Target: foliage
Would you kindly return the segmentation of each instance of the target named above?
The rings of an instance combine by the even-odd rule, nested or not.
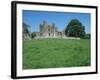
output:
[[[45,68],[49,68],[66,67],[76,67],[80,66],[78,67],[85,66],[90,66],[91,61],[90,58],[91,57],[90,54],[90,39],[73,40],[69,39],[65,40],[67,39],[56,39],[52,38],[54,39],[37,39],[27,40],[23,41],[23,69],[30,69]]]
[[[23,33],[25,34],[29,34],[28,26],[29,28],[30,26],[25,23],[23,23]]]
[[[36,35],[33,31],[31,34],[31,38],[34,38]]]
[[[72,19],[67,26],[65,30],[65,34],[68,36],[73,37],[84,37],[85,35],[85,28],[80,21],[76,19]]]
[[[23,38],[24,40],[29,39],[30,39],[30,32],[28,28],[30,27],[30,26],[23,22]]]
[[[91,37],[91,35],[90,34],[87,34],[82,38],[86,39],[90,39]]]

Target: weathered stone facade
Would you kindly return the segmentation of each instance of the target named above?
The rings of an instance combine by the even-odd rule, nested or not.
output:
[[[40,25],[40,32],[35,32],[36,35],[35,38],[59,38],[63,37],[61,38],[65,37],[65,32],[64,31],[60,32],[58,31],[56,25],[54,23],[50,25],[47,25],[49,24],[45,21],[43,21]]]

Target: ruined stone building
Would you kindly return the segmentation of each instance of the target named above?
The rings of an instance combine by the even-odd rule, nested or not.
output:
[[[39,25],[40,31],[38,32],[34,32],[32,33],[36,34],[35,38],[58,38],[65,37],[65,32],[63,31],[59,32],[57,29],[56,25],[54,23],[50,25],[51,24],[49,24],[45,21],[43,21],[40,25],[40,27]]]

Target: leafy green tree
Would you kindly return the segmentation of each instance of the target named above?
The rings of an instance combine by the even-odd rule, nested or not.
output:
[[[25,23],[23,23],[23,39],[30,39],[30,32],[28,28],[31,27]]]
[[[67,26],[65,30],[65,34],[68,36],[73,37],[84,37],[85,35],[85,28],[80,21],[76,19],[72,19]]]
[[[28,27],[31,27],[25,23],[23,23],[23,34],[29,34],[29,32]]]
[[[34,38],[36,35],[33,31],[31,34],[31,38]]]
[[[84,38],[85,39],[90,39],[91,37],[90,33],[89,33],[85,35]]]

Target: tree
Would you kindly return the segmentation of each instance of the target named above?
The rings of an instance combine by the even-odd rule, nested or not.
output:
[[[23,22],[23,33],[25,34],[29,34],[28,26],[29,28],[30,26]]]
[[[23,22],[23,38],[25,39],[29,39],[30,37],[30,31],[29,33],[28,27],[30,27],[30,26]]]
[[[85,35],[84,38],[85,39],[90,39],[91,37],[90,33],[89,33]]]
[[[76,19],[72,19],[67,26],[65,30],[65,34],[68,36],[73,37],[84,37],[85,35],[85,28],[80,21]]]
[[[34,38],[36,35],[36,33],[32,32],[31,34],[31,38]]]

